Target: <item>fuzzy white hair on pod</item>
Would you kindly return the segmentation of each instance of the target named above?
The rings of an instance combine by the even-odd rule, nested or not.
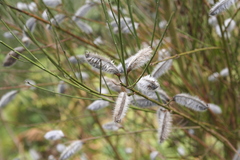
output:
[[[172,117],[169,111],[161,107],[159,107],[159,109],[157,111],[158,127],[158,133],[159,143],[161,143],[165,141],[169,136],[171,131],[172,123]]]
[[[190,94],[183,93],[182,94],[178,94],[174,96],[173,100],[177,103],[193,110],[201,112],[206,111],[208,109],[208,105],[197,97],[189,95]]]
[[[113,114],[113,121],[117,123],[120,123],[122,120],[124,116],[125,116],[129,106],[130,100],[130,99],[126,92],[121,92],[118,96],[117,101],[116,99],[116,103]]]

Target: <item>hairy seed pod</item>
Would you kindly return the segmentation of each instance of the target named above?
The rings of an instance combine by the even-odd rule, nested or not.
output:
[[[64,138],[64,133],[60,130],[53,130],[48,132],[44,135],[44,137],[45,139],[50,140],[57,140],[62,138],[63,136]]]
[[[62,14],[58,14],[53,17],[55,18],[51,18],[50,21],[52,25],[58,25],[62,23],[66,16],[67,15]],[[49,29],[49,31],[52,27],[49,23],[46,27],[46,29]]]
[[[26,35],[29,29],[30,32],[34,32],[36,25],[36,19],[32,17],[30,18],[26,21],[25,27],[24,25],[24,31]]]
[[[152,53],[152,49],[149,47],[145,47],[147,48],[144,48],[138,51],[138,53],[133,56],[128,63],[127,67],[126,67],[128,72],[129,72],[138,68],[142,66],[148,62],[151,58],[152,54],[150,53]]]
[[[61,4],[63,2],[60,0],[43,0],[43,2],[46,6],[50,7],[54,7],[53,8]]]
[[[237,2],[237,0],[221,0],[215,4],[210,10],[209,14],[210,16],[214,16],[226,10],[231,6]]]
[[[157,106],[159,105],[145,98],[140,96],[135,95],[131,97],[131,104],[138,107],[143,108],[147,108]],[[153,97],[149,96],[148,97],[157,101],[158,100],[156,96],[154,95]]]
[[[125,27],[129,24],[131,24],[131,18],[127,17],[123,18],[120,18],[120,28],[124,28]],[[117,29],[114,30],[118,31],[118,23],[114,20],[114,22],[113,20],[110,24],[112,28],[117,28]]]
[[[90,110],[94,111],[97,110],[104,108],[108,106],[109,106],[109,102],[104,100],[97,100],[95,101],[88,106],[87,109]]]
[[[158,133],[159,143],[161,143],[168,138],[169,135],[171,131],[172,123],[172,118],[170,112],[165,109],[161,107],[160,107],[157,112],[158,126],[159,126],[158,129]]]
[[[121,127],[123,126],[118,123],[113,122],[109,122],[107,123],[106,123],[102,125],[103,129],[111,131],[116,131]]]
[[[81,63],[79,64],[86,62],[86,60],[85,55],[75,55],[77,56],[72,56],[68,58],[68,61],[73,64],[76,64]]]
[[[18,58],[19,60],[20,55],[17,53],[15,51],[20,52],[18,53],[23,53],[21,52],[25,51],[25,48],[21,47],[18,47],[13,49],[15,50],[14,52],[13,50],[9,52],[5,58],[4,63],[3,61],[3,66],[6,67],[12,66],[17,60]]]
[[[121,75],[120,74],[117,68],[113,63],[113,62],[106,58],[98,55],[96,54],[90,53],[86,53],[85,56],[88,63],[94,67],[98,69],[101,69],[103,71],[117,75]]]
[[[59,160],[66,160],[68,159],[75,154],[82,148],[83,142],[79,140],[72,142],[69,146],[65,148],[65,149],[60,156]]]
[[[6,106],[7,104],[13,100],[18,92],[17,90],[13,90],[13,91],[8,92],[1,97],[0,102],[0,108],[2,108]]]
[[[116,92],[120,92],[121,91],[121,87],[119,83],[120,82],[115,81],[115,80],[110,78],[104,77],[104,78],[106,82],[106,84],[109,88],[110,89]],[[104,80],[103,81],[104,83]]]
[[[216,104],[208,103],[209,110],[210,110],[215,114],[221,114],[222,113],[222,109],[217,105]]]
[[[84,33],[89,34],[93,33],[92,27],[89,25],[80,20],[77,20],[75,21],[77,25]]]
[[[168,49],[162,48],[164,49],[159,50],[158,55],[158,60],[161,61],[169,57],[170,57],[171,53],[170,55],[170,51],[172,50]]]
[[[157,81],[154,77],[149,76],[151,75],[146,75],[148,76],[143,77],[137,82],[137,86],[140,91],[146,92],[155,90],[160,87],[159,83]]]
[[[158,63],[158,65],[156,65],[156,66],[153,71],[152,70],[151,76],[157,79],[158,78],[169,70],[172,64],[172,59],[169,59],[169,60]]]
[[[159,89],[157,89],[153,92],[144,92],[144,94],[148,96],[150,98],[158,100],[158,96],[162,101],[164,103],[166,103],[170,101],[170,99],[166,92],[161,89],[157,88]]]
[[[131,34],[133,31],[133,26],[131,23],[127,25],[128,26],[123,27],[121,32],[124,34]],[[138,29],[139,23],[134,22],[134,26],[136,30]]]
[[[197,97],[190,96],[189,94],[181,93],[183,94],[178,94],[174,96],[173,100],[177,103],[184,106],[196,111],[201,111],[199,112],[206,111],[208,109],[208,105]]]
[[[57,144],[56,149],[57,151],[61,153],[65,150],[66,146],[65,145],[60,143],[61,144]]]
[[[66,92],[67,88],[67,83],[66,85],[64,81],[60,81],[57,87],[57,91],[58,93],[62,93],[62,94]]]
[[[113,116],[114,122],[119,123],[120,123],[123,118],[125,115],[128,109],[128,106],[130,102],[129,97],[126,92],[121,92],[118,97],[116,103],[114,110]]]
[[[150,160],[156,160],[157,157],[159,153],[158,151],[152,151],[150,154]]]
[[[82,17],[86,15],[91,8],[96,4],[94,3],[90,2],[92,3],[87,3],[82,6],[77,10],[72,18],[73,21],[77,21],[79,18],[77,17]]]

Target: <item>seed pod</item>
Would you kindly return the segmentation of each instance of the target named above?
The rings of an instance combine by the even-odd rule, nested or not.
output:
[[[34,32],[36,25],[36,19],[32,17],[30,18],[26,21],[25,27],[24,25],[24,31],[26,35],[29,29],[30,32]]]
[[[157,157],[159,153],[158,151],[152,151],[150,154],[150,160],[156,160]]]
[[[18,60],[20,56],[19,54],[15,52],[16,50],[17,52],[21,53],[26,50],[24,49],[26,48],[20,47],[15,48],[14,49],[15,51],[11,51],[10,51],[5,58],[4,63],[3,61],[3,66],[6,67],[12,66],[17,60],[17,58]]]
[[[174,96],[173,100],[177,103],[184,106],[196,111],[201,111],[199,112],[206,111],[208,109],[208,105],[197,97],[194,97],[184,93],[180,94],[178,94]]]
[[[60,130],[53,130],[48,132],[44,135],[44,137],[45,139],[50,140],[57,140],[62,138],[63,136],[64,138],[64,133]]]
[[[2,108],[6,106],[10,101],[11,103],[11,100],[13,100],[18,92],[17,90],[13,90],[13,91],[8,92],[2,96],[1,100],[0,101],[0,108]]]
[[[36,82],[32,80],[28,79],[25,80],[25,85],[27,86],[32,90],[37,89],[33,86],[31,85],[36,85]]]
[[[50,21],[52,25],[58,25],[62,23],[66,16],[63,14],[58,14],[53,17],[55,18],[51,18]],[[52,28],[51,25],[48,24],[46,27],[46,29],[50,29],[49,30]]]
[[[53,8],[61,4],[63,2],[60,0],[43,0],[43,2],[46,6],[50,7],[54,7]]]
[[[72,56],[68,58],[68,61],[73,64],[76,64],[81,63],[79,64],[86,62],[86,60],[85,55],[75,55],[77,56]]]
[[[96,38],[93,42],[95,45],[100,45],[104,44],[104,42],[100,36]]]
[[[90,110],[94,111],[97,110],[104,108],[108,106],[109,106],[109,102],[104,100],[97,100],[95,101],[88,106],[87,109]]]
[[[218,80],[218,77],[221,75],[217,72],[214,73],[208,77],[208,81],[209,81],[213,82]]]
[[[65,81],[60,81],[57,87],[57,92],[60,93],[65,93],[67,89],[67,85],[63,82]]]
[[[208,103],[209,111],[210,109],[213,113],[217,114],[221,114],[222,113],[222,109],[217,105],[216,104]]]
[[[84,33],[89,34],[93,33],[92,27],[80,20],[76,20],[76,23],[77,25]]]
[[[170,101],[170,99],[166,92],[161,89],[157,88],[159,89],[157,89],[153,92],[145,92],[144,94],[148,96],[150,96],[148,97],[154,99],[158,100],[158,96],[162,101],[164,103],[166,103]]]
[[[158,89],[160,85],[159,84],[155,78],[150,76],[151,75],[146,75],[148,76],[143,77],[138,81],[137,86],[139,90],[144,92],[153,91],[157,89],[157,87]]]
[[[111,131],[116,131],[121,127],[123,126],[118,123],[112,122],[108,122],[110,123],[106,123],[102,125],[103,129]]]
[[[91,8],[96,4],[94,3],[87,3],[82,6],[77,10],[72,18],[73,21],[76,21],[80,18],[77,17],[82,17],[86,15]]]
[[[138,53],[133,56],[132,57],[128,63],[127,67],[126,67],[128,72],[129,72],[138,68],[142,66],[149,61],[151,57],[152,49],[149,47],[145,47],[147,48],[144,48],[139,51],[138,52]]]
[[[159,126],[158,129],[158,133],[159,143],[161,143],[168,138],[169,135],[171,131],[172,123],[172,118],[170,112],[165,109],[161,107],[160,107],[157,112],[158,126]]]
[[[4,32],[3,35],[4,37],[10,39],[10,38],[14,38],[14,37],[10,31],[6,32]],[[12,30],[13,34],[19,34],[19,32],[15,30]]]
[[[151,74],[151,76],[157,79],[158,78],[169,70],[172,64],[172,59],[169,59],[169,60],[158,63],[158,64],[154,69]]]
[[[222,0],[218,2],[210,9],[209,15],[212,16],[216,15],[226,10],[231,6],[237,2],[237,0]]]
[[[119,92],[121,91],[121,85],[120,87],[119,82],[115,81],[115,80],[110,78],[104,77],[104,78],[106,82],[106,84],[109,88],[110,89],[114,91]]]
[[[75,76],[79,79],[85,80],[89,78],[89,77],[88,73],[84,72],[75,72]]]
[[[82,148],[83,142],[79,140],[73,142],[67,147],[66,148],[62,153],[59,159],[60,160],[66,160],[68,159],[75,154]]]
[[[131,24],[131,19],[128,17],[124,17],[126,18],[120,18],[120,28],[124,28],[125,27],[129,24]],[[118,24],[115,20],[110,23],[110,24],[112,28],[116,28],[115,31],[118,31]]]
[[[42,18],[45,20],[49,20],[48,19],[47,9],[45,9],[42,14]]]
[[[123,118],[125,115],[128,109],[128,106],[130,102],[129,97],[126,92],[121,92],[118,97],[116,103],[114,110],[113,116],[114,122],[119,123],[120,123]]]
[[[133,31],[133,27],[132,23],[128,24],[126,25],[128,26],[123,27],[121,32],[123,33],[121,34],[131,34]],[[134,22],[134,26],[137,31],[139,24],[139,23]]]
[[[34,149],[31,148],[29,151],[29,156],[30,154],[31,159],[35,160],[39,160],[43,158],[42,157],[39,152],[38,152]]]
[[[26,47],[28,47],[30,45],[31,41],[31,39],[25,34],[23,34],[23,36],[21,40]]]
[[[86,60],[87,60],[89,64],[98,69],[100,69],[106,72],[111,73],[116,75],[120,75],[120,74],[117,68],[113,63],[113,62],[108,59],[107,59],[104,57],[100,56],[96,54],[90,53],[86,53],[85,56],[86,56]]]
[[[170,49],[166,49],[164,48],[158,51],[158,60],[161,61],[166,58],[169,57],[170,57],[171,54],[170,53],[171,50]]]
[[[66,146],[65,145],[60,143],[61,144],[57,144],[56,149],[57,151],[61,153],[65,150]]]
[[[135,95],[131,97],[131,104],[138,107],[143,108],[145,108],[157,106],[159,105],[145,98],[140,96]],[[156,96],[151,97],[150,95],[149,98],[156,100],[158,100]]]
[[[229,69],[228,68],[224,68],[224,69],[220,71],[220,76],[223,77],[227,77],[229,74]]]

